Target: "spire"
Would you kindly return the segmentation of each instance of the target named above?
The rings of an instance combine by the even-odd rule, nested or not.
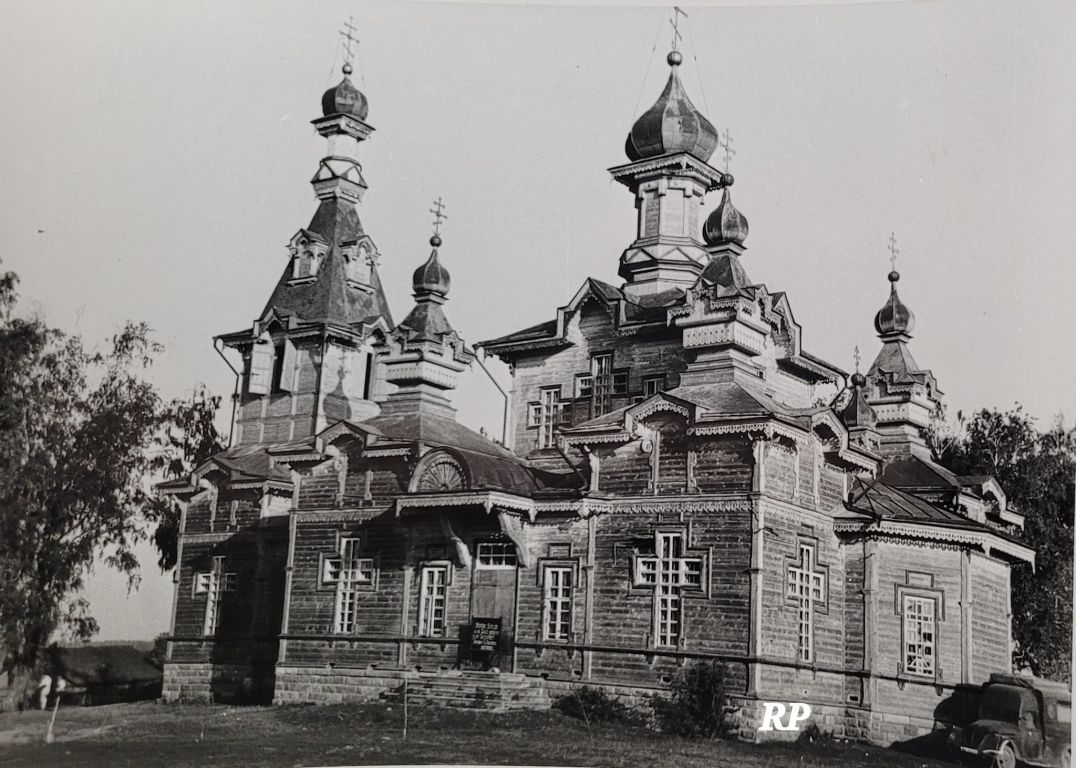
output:
[[[869,449],[876,450],[878,446],[878,436],[876,430],[878,419],[877,415],[866,399],[865,390],[867,382],[866,378],[860,371],[860,352],[857,345],[854,350],[855,372],[850,378],[850,391],[847,403],[841,410],[840,414],[843,422],[848,429],[852,440]]]
[[[631,162],[610,169],[613,178],[628,187],[634,195],[638,214],[636,240],[621,254],[619,274],[626,280],[623,290],[633,297],[687,289],[697,280],[709,258],[702,236],[701,209],[706,192],[726,186],[732,178],[708,164],[719,143],[719,135],[713,125],[692,103],[680,81],[678,71],[683,59],[679,47],[681,18],[687,15],[677,7],[670,22],[673,28],[673,46],[666,59],[670,69],[668,80],[657,101],[635,121],[626,140],[625,151]]]
[[[874,324],[883,345],[866,375],[867,400],[877,414],[882,454],[901,455],[913,452],[927,452],[924,435],[934,413],[941,405],[941,394],[931,370],[920,368],[912,356],[909,344],[915,321],[914,316],[898,296],[896,285],[900,278],[896,268],[896,259],[900,252],[897,247],[895,235],[891,233],[888,244],[891,264],[889,298],[875,316]]]
[[[891,270],[888,275],[888,279],[891,285],[890,297],[876,315],[874,323],[879,336],[884,340],[891,338],[911,338],[910,333],[914,329],[915,321],[914,315],[899,298],[896,285],[900,278],[900,274],[896,270],[896,260],[899,253],[896,243],[895,234],[891,233],[888,246],[891,254]]]
[[[367,187],[358,158],[358,147],[374,130],[366,121],[368,110],[367,98],[350,82],[356,30],[350,21],[342,34],[348,42],[342,82],[322,95],[319,115],[312,124],[329,146],[311,183],[319,203],[308,225],[298,229],[286,244],[282,273],[266,305],[250,328],[218,337],[223,344],[242,353],[245,385],[236,418],[237,443],[288,441],[317,433],[334,420],[363,421],[379,413],[384,381],[371,349],[372,340],[381,338],[394,324],[378,273],[379,251],[361,223],[357,207]]]
[[[449,273],[441,264],[438,257],[438,249],[442,244],[442,240],[439,234],[441,223],[448,216],[443,213],[444,207],[440,196],[430,210],[435,215],[434,232],[429,242],[432,247],[430,255],[426,262],[413,272],[413,290],[416,301],[423,302],[435,301],[439,303],[445,301],[451,283]]]
[[[443,243],[440,233],[441,224],[446,217],[443,203],[439,197],[431,211],[435,215],[434,232],[429,241],[432,249],[428,258],[413,274],[415,306],[390,334],[386,350],[382,354],[386,372],[385,380],[397,387],[382,406],[385,413],[428,413],[450,417],[455,413],[445,392],[456,387],[457,376],[474,360],[474,353],[464,343],[444,315],[443,308],[450,285],[449,273],[440,262],[439,249]]]

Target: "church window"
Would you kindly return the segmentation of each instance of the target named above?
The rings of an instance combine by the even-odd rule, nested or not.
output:
[[[614,371],[612,367],[613,357],[612,352],[593,355],[589,374],[579,375],[576,380],[576,397],[591,400],[591,417],[600,416],[612,410],[612,396],[628,394],[629,374],[627,370]]]
[[[260,340],[254,343],[251,350],[247,386],[248,392],[252,394],[267,394],[273,381],[274,363],[275,356],[273,344],[267,340]]]
[[[224,572],[224,556],[213,557],[210,571],[195,574],[194,587],[194,595],[204,595],[206,600],[203,628],[203,635],[208,636],[215,635],[220,621],[223,594],[235,591],[236,583],[236,574]]]
[[[936,599],[930,597],[904,593],[902,609],[902,627],[904,670],[911,674],[934,677],[935,672]]]
[[[815,661],[814,630],[815,611],[826,604],[827,589],[825,569],[817,569],[815,544],[801,541],[799,545],[799,561],[789,566],[787,576],[787,596],[797,606],[798,630],[797,658],[803,662]]]
[[[570,640],[571,630],[573,570],[570,566],[545,566],[543,573],[543,594],[544,602],[543,639],[565,641]]]
[[[565,403],[561,400],[560,387],[543,388],[539,391],[540,401],[529,404],[528,421],[528,427],[538,429],[537,446],[540,449],[555,447],[555,435],[556,427],[566,421],[568,413],[565,407]]]
[[[448,567],[441,565],[430,565],[422,568],[421,575],[420,590],[419,635],[426,637],[444,637],[446,633],[446,606]]]
[[[481,568],[515,568],[517,564],[517,556],[515,545],[510,541],[483,541],[477,543],[477,565]]]
[[[356,283],[365,284],[369,284],[370,280],[372,257],[366,247],[361,247],[353,250],[348,254],[346,270],[348,280]]]
[[[347,634],[355,631],[358,598],[361,586],[373,585],[375,572],[373,559],[360,557],[361,540],[357,538],[342,538],[340,544],[338,556],[324,558],[322,579],[323,583],[336,585],[336,594],[334,616],[334,632],[338,634]]]
[[[273,392],[291,392],[294,388],[296,353],[296,348],[293,342],[287,338],[274,347]]]
[[[316,274],[318,265],[318,257],[309,249],[304,249],[297,254],[293,274],[295,278],[313,277]]]
[[[655,595],[653,613],[653,638],[656,647],[678,647],[683,639],[683,593],[687,590],[697,591],[703,588],[703,562],[701,557],[690,557],[685,555],[684,535],[680,532],[658,532],[655,538],[653,555],[637,555],[634,560],[634,586],[654,587]]]

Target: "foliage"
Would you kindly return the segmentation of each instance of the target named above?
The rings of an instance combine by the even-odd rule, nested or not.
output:
[[[659,727],[664,731],[690,737],[721,738],[729,735],[734,726],[729,717],[733,708],[728,705],[724,666],[718,662],[700,662],[680,669],[670,684],[670,695],[668,699],[654,697],[651,701]]]
[[[824,730],[816,723],[812,722],[805,728],[800,733],[797,739],[798,742],[825,744],[833,744],[836,740],[832,731]]]
[[[1066,429],[1059,417],[1044,432],[1037,427],[1034,419],[1018,405],[1007,412],[985,409],[974,413],[969,420],[958,412],[955,424],[931,430],[931,445],[937,461],[959,475],[989,474],[995,477],[1006,493],[1009,505],[1026,517],[1020,538],[1036,551],[1036,568],[1021,564],[1012,569],[1013,630],[1015,643],[1014,664],[1019,669],[1028,667],[1036,675],[1068,681],[1070,677],[1072,606],[1074,475],[1076,468],[1076,430]]]
[[[167,478],[180,478],[226,447],[216,427],[216,419],[221,400],[220,396],[211,395],[204,384],[198,387],[189,399],[174,399],[164,411],[165,430],[162,439],[166,459],[164,471]],[[155,502],[158,523],[153,535],[154,543],[158,552],[158,565],[162,571],[168,571],[177,564],[180,515],[178,507],[171,498],[161,498]]]
[[[623,703],[619,698],[611,696],[603,689],[587,686],[582,686],[567,694],[558,698],[553,704],[553,708],[568,716],[582,720],[589,725],[596,723],[617,723],[631,725],[641,725],[645,720],[645,715]]]
[[[18,698],[37,657],[55,632],[63,629],[74,639],[87,639],[98,627],[79,592],[95,560],[127,574],[131,586],[137,582],[137,560],[132,547],[145,536],[144,522],[153,517],[152,493],[147,479],[162,469],[160,454],[153,450],[162,422],[160,400],[154,388],[140,376],[160,350],[144,324],[127,324],[101,352],[85,349],[80,338],[46,326],[41,320],[16,317],[17,277],[10,272],[0,278],[0,585],[0,670],[16,680],[9,695]]]

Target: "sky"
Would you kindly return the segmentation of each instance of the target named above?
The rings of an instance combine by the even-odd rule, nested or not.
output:
[[[160,2],[8,0],[0,33],[0,179],[0,259],[21,277],[21,308],[94,343],[109,337],[128,319],[147,321],[166,348],[149,375],[165,397],[184,396],[201,382],[227,397],[235,382],[210,345],[213,335],[251,326],[287,262],[286,242],[317,208],[309,181],[326,146],[308,122],[320,114],[320,94],[340,80],[342,24],[353,15],[360,42],[354,82],[369,98],[373,136],[359,148],[368,189],[359,216],[381,252],[381,275],[397,320],[410,310],[410,273],[428,256],[432,200],[443,196],[447,212],[440,258],[453,275],[447,315],[464,338],[473,343],[552,318],[588,275],[617,284],[618,256],[634,237],[634,201],[605,171],[624,162],[624,136],[665,85],[670,7],[273,0]],[[900,296],[918,317],[912,351],[937,377],[950,411],[1021,405],[1042,421],[1076,414],[1072,339],[1076,321],[1072,179],[1076,178],[1075,5],[1066,1],[685,4],[682,80],[696,106],[733,139],[734,200],[751,224],[743,265],[753,280],[787,292],[807,350],[851,371],[857,345],[867,367],[879,348],[871,320],[888,295],[889,234],[897,235]],[[87,589],[105,639],[145,639],[168,629],[173,589],[145,546],[141,588],[129,594],[124,579],[98,568]],[[455,394],[461,422],[499,434],[502,402],[480,368],[473,369]],[[492,373],[508,386],[506,367],[491,360]]]

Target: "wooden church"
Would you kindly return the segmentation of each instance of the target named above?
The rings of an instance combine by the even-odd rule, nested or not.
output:
[[[340,702],[389,695],[406,679],[414,696],[452,701],[470,691],[501,707],[540,707],[574,687],[591,684],[628,697],[660,691],[682,666],[705,660],[724,663],[743,739],[782,735],[757,731],[765,702],[807,702],[816,724],[839,735],[888,745],[931,730],[938,710],[959,688],[1011,669],[1010,566],[1035,557],[1017,538],[1023,521],[993,477],[959,477],[932,462],[923,434],[942,396],[934,377],[910,353],[914,316],[897,294],[897,272],[874,323],[882,346],[866,374],[848,374],[804,349],[788,295],[750,280],[743,262],[748,221],[732,204],[732,177],[711,165],[719,134],[692,103],[677,76],[682,54],[672,51],[665,89],[629,130],[625,161],[609,171],[631,194],[638,212],[635,236],[619,257],[619,284],[589,278],[546,322],[469,347],[444,312],[451,285],[434,235],[428,258],[414,271],[412,307],[396,322],[378,276],[378,249],[356,211],[366,189],[358,156],[372,132],[366,99],[347,76],[324,95],[315,127],[329,144],[312,183],[320,204],[309,223],[292,236],[277,286],[252,326],[217,337],[217,344],[243,357],[233,445],[183,479],[160,486],[182,509],[179,561],[164,686],[164,699]],[[458,376],[474,362],[477,347],[509,364],[513,380],[506,446],[457,422],[450,397]]]

